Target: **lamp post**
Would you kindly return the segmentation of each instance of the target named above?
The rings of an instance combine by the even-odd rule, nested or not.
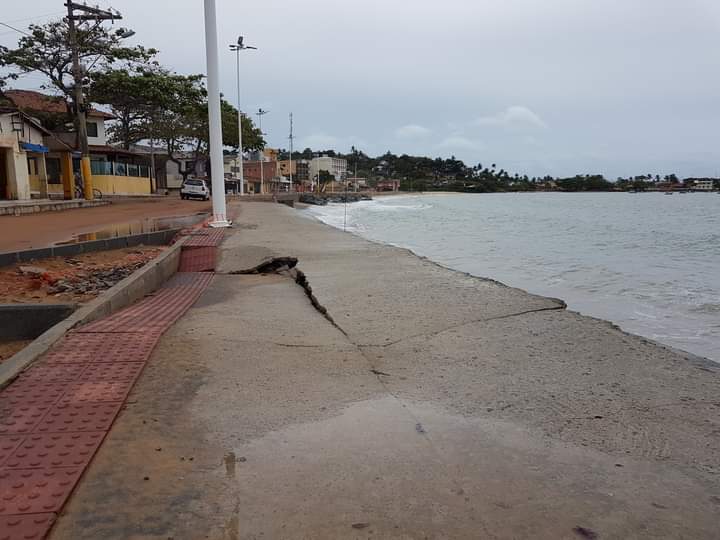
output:
[[[238,103],[237,107],[238,113],[238,127],[239,131],[238,150],[238,159],[236,160],[236,164],[239,168],[240,184],[240,195],[244,195],[244,178],[242,148],[242,122],[243,114],[241,109],[240,78],[240,51],[250,49],[256,51],[257,47],[244,45],[243,40],[243,36],[239,36],[236,44],[232,44],[229,46],[230,50],[236,52],[237,76],[237,95]]]
[[[261,181],[260,192],[262,195],[264,188],[264,143],[261,150],[260,161],[260,165]],[[262,137],[265,137],[262,129],[262,117],[269,112],[260,108],[257,112],[259,129]]]
[[[219,81],[219,68],[218,47],[216,13],[215,0],[204,0],[205,35],[206,47],[207,77],[209,122],[209,131],[211,174],[213,213],[213,219],[210,223],[210,227],[229,227],[230,223],[227,219],[226,207],[222,141],[221,111]]]

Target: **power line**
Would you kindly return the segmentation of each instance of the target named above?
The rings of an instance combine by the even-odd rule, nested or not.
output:
[[[6,23],[0,22],[0,25],[4,26],[22,34],[32,37],[30,36],[32,35],[24,31],[14,27]]]
[[[40,19],[46,17],[62,15],[66,12],[54,12],[52,13],[46,13],[46,14],[29,17],[7,21],[5,22],[11,23],[22,22],[30,20]]]

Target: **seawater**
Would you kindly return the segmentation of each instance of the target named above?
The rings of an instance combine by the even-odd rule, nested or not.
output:
[[[324,222],[372,240],[404,247],[443,265],[481,277],[488,277],[537,294],[565,299],[570,309],[617,323],[622,329],[720,362],[720,195],[713,193],[664,194],[656,193],[520,193],[516,194],[434,194],[382,197],[366,202],[312,207],[307,212]]]

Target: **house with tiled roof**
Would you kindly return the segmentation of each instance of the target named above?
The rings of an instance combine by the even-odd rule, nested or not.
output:
[[[68,198],[75,197],[74,181],[80,170],[80,145],[73,121],[71,106],[64,98],[27,90],[13,89],[4,91],[0,97],[0,106],[21,114],[46,130],[42,140],[41,161],[35,156],[28,156],[28,190],[20,186],[14,191],[0,192],[0,198],[45,198],[54,196]],[[143,154],[124,150],[108,144],[106,122],[115,118],[110,113],[92,108],[86,111],[93,186],[105,195],[138,195],[152,193],[153,189],[148,158]],[[23,178],[22,173],[16,173],[17,178]],[[13,183],[5,181],[5,186]]]

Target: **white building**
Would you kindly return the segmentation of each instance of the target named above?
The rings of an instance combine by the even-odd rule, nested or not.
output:
[[[714,188],[713,184],[713,180],[697,180],[692,187],[693,190],[702,191],[712,191]]]
[[[347,176],[347,160],[339,158],[326,156],[314,158],[310,161],[309,168],[309,177],[311,181],[315,182],[317,178],[319,171],[324,170],[329,172],[333,176],[334,180],[339,181],[343,179]]]
[[[29,200],[32,193],[44,198],[48,197],[47,180],[46,155],[49,149],[44,146],[43,136],[49,133],[32,118],[19,111],[5,109],[0,111],[0,199]]]

